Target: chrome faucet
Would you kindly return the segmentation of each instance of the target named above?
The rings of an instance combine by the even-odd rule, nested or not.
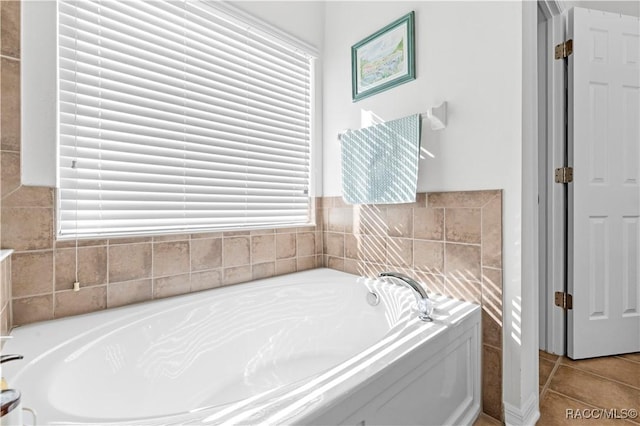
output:
[[[428,295],[424,286],[411,278],[403,274],[395,272],[381,272],[378,277],[386,277],[395,278],[405,285],[413,290],[416,299],[418,310],[418,317],[423,321],[432,321],[431,314],[433,310],[433,305]]]

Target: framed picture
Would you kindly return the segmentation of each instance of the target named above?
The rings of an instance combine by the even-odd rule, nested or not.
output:
[[[352,73],[352,98],[354,102],[415,79],[415,53],[414,30],[415,13],[413,11],[352,46],[351,51]]]

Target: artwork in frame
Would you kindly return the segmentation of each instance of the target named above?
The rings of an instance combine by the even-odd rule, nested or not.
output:
[[[414,32],[415,12],[412,11],[352,46],[351,50],[352,72],[352,98],[354,102],[415,79],[415,49]]]

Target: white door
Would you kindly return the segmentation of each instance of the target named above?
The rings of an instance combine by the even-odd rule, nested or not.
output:
[[[568,160],[574,171],[573,183],[569,183],[568,270],[568,289],[573,298],[573,309],[568,311],[567,350],[569,357],[576,359],[640,351],[640,125],[640,22],[638,18],[578,8],[574,8],[569,15],[568,38],[573,39],[573,51],[568,60],[569,98]]]

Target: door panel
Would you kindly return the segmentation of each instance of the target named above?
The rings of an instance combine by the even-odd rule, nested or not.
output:
[[[569,122],[568,136],[569,164],[574,167],[574,182],[569,184],[568,267],[568,290],[573,296],[573,309],[568,311],[568,355],[573,359],[640,351],[640,275],[637,268],[640,263],[640,185],[640,66],[640,21],[636,18],[578,8],[574,8],[569,15],[569,38],[573,39],[573,53],[569,58],[568,76]]]

